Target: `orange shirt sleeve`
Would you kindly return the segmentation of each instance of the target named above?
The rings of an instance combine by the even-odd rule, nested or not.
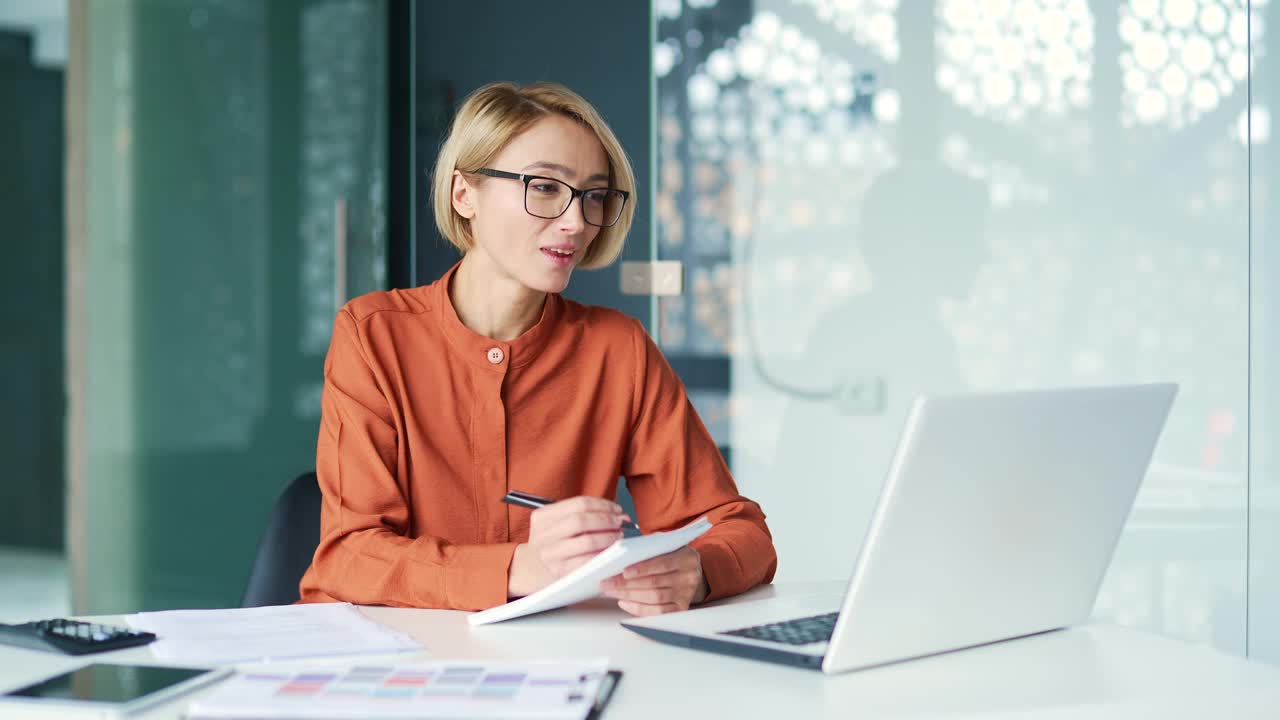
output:
[[[636,504],[638,520],[645,532],[672,530],[705,515],[715,526],[691,544],[699,553],[710,592],[707,600],[731,596],[772,580],[777,564],[776,553],[760,505],[740,495],[718,448],[690,403],[682,382],[639,322],[633,321],[636,358],[635,392],[632,400],[634,424],[622,471]]]
[[[516,543],[461,545],[430,536],[408,537],[410,520],[405,488],[398,482],[400,457],[398,426],[402,424],[392,409],[383,388],[386,378],[366,350],[357,321],[346,307],[338,314],[325,364],[321,424],[317,449],[317,474],[323,498],[320,541],[309,572],[302,585],[302,601],[331,599],[360,604],[479,610],[507,602],[508,573]]]

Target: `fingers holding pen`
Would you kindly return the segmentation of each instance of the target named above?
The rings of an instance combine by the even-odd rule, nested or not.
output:
[[[622,537],[622,525],[630,520],[622,508],[612,501],[591,497],[576,497],[548,505],[533,511],[530,522],[529,544],[536,549],[538,557],[555,578],[562,577]]]

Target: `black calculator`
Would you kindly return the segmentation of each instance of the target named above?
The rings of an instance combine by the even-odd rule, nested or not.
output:
[[[157,639],[153,633],[134,630],[128,628],[60,618],[10,625],[0,624],[0,644],[77,655],[108,651],[146,644]]]

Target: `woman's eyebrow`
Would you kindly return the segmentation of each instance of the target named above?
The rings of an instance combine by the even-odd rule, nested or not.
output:
[[[574,174],[571,169],[561,164],[545,161],[539,161],[523,167],[521,172],[527,172],[533,169],[542,169],[560,173],[564,176],[570,177]],[[597,173],[586,178],[585,182],[595,182],[597,181],[606,182],[610,179],[607,174]]]

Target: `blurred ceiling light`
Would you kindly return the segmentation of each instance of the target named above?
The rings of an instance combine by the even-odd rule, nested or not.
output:
[[[1252,28],[1255,54],[1262,53],[1263,19],[1257,10],[1268,4],[1268,0],[1143,0],[1131,0],[1120,9],[1120,37],[1127,47],[1120,57],[1125,78],[1122,117],[1123,124],[1162,125],[1176,129],[1195,122],[1204,115],[1215,110],[1226,97],[1236,92],[1247,81],[1249,69],[1250,6],[1253,10]]]
[[[935,41],[939,52],[938,84],[956,104],[976,114],[1007,122],[1017,122],[1029,112],[1061,114],[1070,108],[1088,106],[1090,99],[1089,81],[1094,43],[1093,20],[1087,0],[939,0],[937,7],[938,27]]]
[[[1264,106],[1254,106],[1251,112],[1241,112],[1236,123],[1236,139],[1242,144],[1246,144],[1250,141],[1256,145],[1264,144],[1268,141],[1270,132],[1270,116],[1269,109]]]
[[[897,62],[900,53],[895,16],[900,0],[791,0],[796,4],[812,7],[818,19],[838,32],[851,36],[857,44],[866,47],[889,62]]]

